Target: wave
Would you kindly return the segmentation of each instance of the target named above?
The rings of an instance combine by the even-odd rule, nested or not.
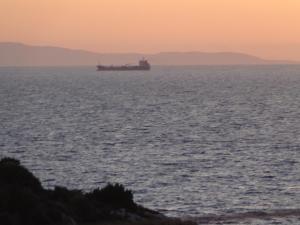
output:
[[[252,211],[240,213],[235,213],[219,215],[213,214],[208,215],[195,218],[188,218],[198,223],[199,224],[210,224],[224,222],[237,222],[245,220],[252,219],[266,220],[278,218],[299,217],[300,217],[300,209],[276,209],[278,210],[274,210],[264,211],[265,210],[257,211]]]

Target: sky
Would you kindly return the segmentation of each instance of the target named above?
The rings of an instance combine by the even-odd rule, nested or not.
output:
[[[194,51],[217,52],[221,51],[242,52],[270,59],[279,59],[300,60],[300,0],[0,0],[0,42],[20,42],[28,44],[57,46],[78,49],[84,49],[99,52],[129,52],[154,53],[168,51]]]

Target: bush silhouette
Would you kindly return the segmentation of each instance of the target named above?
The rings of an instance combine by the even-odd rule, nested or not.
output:
[[[83,195],[82,191],[78,190],[68,190],[68,189],[64,187],[56,186],[54,190],[52,191],[48,191],[48,194],[51,199],[57,201],[64,203],[69,203],[73,198],[77,196],[81,196]]]
[[[130,190],[126,190],[123,185],[119,184],[108,184],[108,185],[101,189],[97,189],[92,192],[93,193],[87,194],[88,199],[89,198],[101,203],[111,204],[110,205],[115,208],[136,209],[136,205],[133,200],[133,195],[131,191]]]
[[[29,171],[20,164],[18,160],[10,158],[4,158],[0,160],[0,225],[29,225],[74,224],[74,221],[82,223],[99,222],[105,220],[127,220],[126,212],[134,213],[142,217],[147,214],[147,210],[137,205],[133,200],[133,195],[131,191],[126,189],[120,184],[109,184],[101,189],[96,189],[88,193],[84,193],[80,190],[69,190],[64,187],[57,187],[53,190],[48,190],[43,188],[40,181]]]
[[[48,190],[47,192],[48,198],[55,202],[60,204],[65,207],[65,211],[73,217],[78,221],[83,221],[90,222],[95,221],[97,217],[98,218],[94,204],[86,197],[85,196],[82,191],[78,190],[68,190],[68,189],[64,187],[56,186],[54,190],[52,191]]]
[[[104,216],[102,214],[102,210],[97,209],[95,206],[89,199],[82,195],[78,195],[71,199],[71,202],[69,203],[69,207],[71,210],[73,214],[75,219],[79,222],[94,222],[98,219],[104,218]]]
[[[12,186],[28,188],[34,191],[40,192],[43,188],[40,182],[33,174],[20,164],[21,163],[17,160],[9,158],[3,158],[0,162],[0,186]]]

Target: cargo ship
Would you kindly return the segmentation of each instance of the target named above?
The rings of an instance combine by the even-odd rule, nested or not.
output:
[[[100,71],[130,71],[137,70],[135,71],[142,70],[150,70],[151,67],[148,61],[144,59],[140,60],[138,65],[121,65],[117,66],[113,65],[108,66],[102,65],[101,64],[97,65],[97,70]]]

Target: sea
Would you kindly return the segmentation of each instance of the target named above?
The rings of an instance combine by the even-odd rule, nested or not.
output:
[[[97,72],[94,67],[0,67],[0,157],[13,157],[18,159],[40,179],[44,187],[49,188],[60,186],[87,191],[104,186],[108,183],[120,183],[133,192],[137,203],[170,216],[188,218],[199,221],[204,217],[216,217],[223,216],[229,218],[215,224],[300,224],[300,214],[286,217],[275,216],[267,219],[259,218],[265,212],[297,210],[300,208],[300,65],[243,65],[235,66],[154,66],[151,71],[117,71]]]

